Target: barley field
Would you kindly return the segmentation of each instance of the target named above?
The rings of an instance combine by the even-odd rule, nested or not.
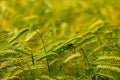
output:
[[[120,80],[120,5],[120,0],[0,0],[0,80]]]

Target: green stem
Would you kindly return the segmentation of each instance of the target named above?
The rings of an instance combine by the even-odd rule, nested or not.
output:
[[[36,32],[38,35],[42,43],[45,55],[46,53],[47,55],[47,53],[44,42],[41,36],[37,30],[36,31]],[[50,74],[50,67],[48,58],[46,56],[46,62],[48,70],[49,76]]]
[[[76,57],[75,59],[75,64],[76,70],[75,68],[76,72],[76,77],[78,77],[78,68],[77,70],[78,66],[78,63]],[[76,51],[74,47],[73,50],[71,47],[72,52],[73,54],[77,52]]]
[[[32,51],[27,48],[26,45],[22,44],[26,49],[27,51],[31,53],[30,56],[32,60],[32,64],[35,65],[34,55],[33,55]]]
[[[85,53],[84,49],[82,48],[80,48],[83,54],[85,62],[85,68],[86,66],[85,71],[85,76],[86,74],[87,69],[86,69],[89,64],[89,61],[86,54]]]
[[[103,44],[99,36],[97,36],[98,40],[99,41],[101,46],[103,45]],[[104,50],[102,46],[101,50],[103,55],[104,55]]]
[[[25,62],[30,72],[30,74],[31,80],[35,80],[35,77],[33,73],[31,68],[30,67],[27,62]]]

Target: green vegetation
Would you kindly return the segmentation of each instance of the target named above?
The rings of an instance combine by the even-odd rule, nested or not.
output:
[[[120,22],[120,0],[99,0],[101,1],[95,0],[0,0],[0,80],[120,80]]]

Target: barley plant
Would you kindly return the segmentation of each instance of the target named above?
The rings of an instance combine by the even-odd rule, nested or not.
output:
[[[120,6],[120,1],[118,0],[61,0],[0,0],[0,80],[120,80],[120,9],[119,4]]]

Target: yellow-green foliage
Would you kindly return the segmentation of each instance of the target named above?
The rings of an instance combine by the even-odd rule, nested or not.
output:
[[[120,80],[120,26],[120,9],[119,4],[120,6],[120,1],[118,0],[60,0],[0,0],[0,80]]]

